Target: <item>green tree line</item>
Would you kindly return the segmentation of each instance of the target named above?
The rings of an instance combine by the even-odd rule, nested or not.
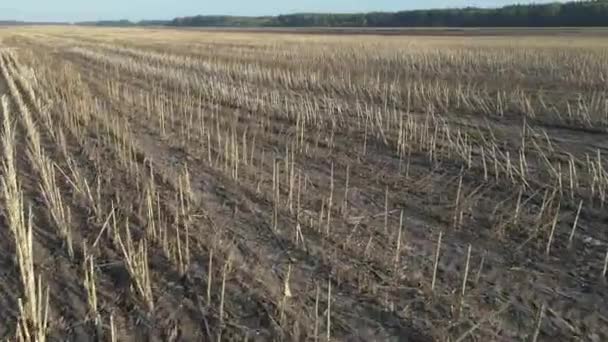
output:
[[[176,18],[167,24],[173,26],[235,26],[258,27],[539,27],[608,26],[608,0],[596,0],[594,1],[578,1],[574,2],[507,6],[493,9],[476,8],[418,10],[394,12],[379,12],[348,14],[300,13],[270,17],[199,16]]]

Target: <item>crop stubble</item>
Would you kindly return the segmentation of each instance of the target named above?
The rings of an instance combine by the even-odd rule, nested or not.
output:
[[[606,340],[606,279],[606,161],[608,49],[601,36],[559,37],[388,37],[164,30],[36,27],[5,30],[1,33],[2,161],[0,321],[0,338],[28,341],[59,340],[330,340]]]

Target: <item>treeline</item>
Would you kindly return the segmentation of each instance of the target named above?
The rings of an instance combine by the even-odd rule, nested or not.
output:
[[[188,26],[211,27],[254,27],[277,26],[277,17],[273,17],[269,16],[265,17],[229,16],[214,16],[198,15],[200,16],[177,18],[171,21],[168,25],[175,26]]]
[[[108,20],[96,21],[76,22],[75,25],[88,26],[113,27],[122,27],[145,26],[165,26],[171,23],[167,20],[144,20],[136,22],[130,21],[125,19],[123,20]]]
[[[560,3],[521,5],[514,5],[491,9],[473,8],[420,10],[393,12],[378,12],[351,14],[301,13],[271,17],[200,16],[177,18],[169,22],[169,26],[234,26],[257,27],[539,27],[608,26],[608,0],[597,0]]]
[[[30,26],[51,25],[68,25],[71,23],[63,22],[30,22],[11,20],[0,20],[0,26]]]

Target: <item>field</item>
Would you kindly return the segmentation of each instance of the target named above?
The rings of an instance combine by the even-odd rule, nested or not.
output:
[[[0,192],[0,341],[52,341],[604,341],[608,340],[608,230],[608,134],[608,40],[596,34],[467,36],[392,36],[152,29],[107,29],[64,27],[31,27],[0,29]]]

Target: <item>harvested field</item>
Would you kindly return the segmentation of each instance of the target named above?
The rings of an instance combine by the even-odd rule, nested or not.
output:
[[[0,340],[35,341],[534,341],[608,341],[608,230],[608,164],[608,40],[594,35],[526,37],[508,35],[476,37],[333,35],[185,30],[33,27],[0,30],[0,166]]]

